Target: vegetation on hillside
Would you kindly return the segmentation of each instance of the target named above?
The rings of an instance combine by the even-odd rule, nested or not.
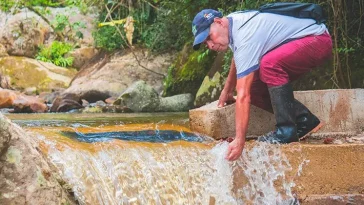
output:
[[[97,23],[116,22],[129,16],[133,17],[133,25],[135,29],[132,36],[132,44],[147,48],[154,52],[164,52],[173,50],[178,51],[182,50],[183,46],[193,40],[191,30],[191,22],[195,14],[200,10],[204,8],[211,8],[220,10],[225,15],[237,10],[254,9],[265,3],[276,2],[272,0],[170,0],[106,0],[102,1],[96,0],[5,0],[0,2],[0,8],[5,11],[17,12],[13,7],[19,8],[26,7],[39,12],[38,6],[49,6],[53,7],[66,6],[75,6],[79,7],[81,11],[86,12],[91,8],[97,8],[99,15]],[[306,0],[309,2],[314,2],[320,4],[325,10],[328,17],[327,25],[334,41],[333,58],[332,62],[318,72],[314,72],[310,77],[311,81],[317,79],[318,83],[315,88],[341,88],[364,87],[364,60],[362,57],[364,53],[364,31],[363,27],[364,3],[360,1],[330,0]],[[94,32],[95,44],[96,46],[110,51],[129,47],[123,23],[114,23],[98,27]],[[226,58],[225,71],[227,71],[231,53],[227,53]],[[305,88],[304,83],[301,83],[301,88]]]

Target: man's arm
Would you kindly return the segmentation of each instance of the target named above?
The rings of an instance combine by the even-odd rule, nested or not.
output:
[[[236,115],[236,134],[235,138],[229,145],[226,157],[227,160],[231,161],[235,160],[239,158],[242,152],[243,148],[245,144],[245,139],[247,131],[250,111],[250,90],[253,80],[254,76],[254,72],[237,80],[237,84],[236,88],[237,90],[236,111],[235,109]]]
[[[218,106],[219,108],[223,107],[227,102],[227,104],[235,102],[235,100],[233,96],[234,89],[236,85],[237,80],[236,79],[236,68],[234,58],[232,58],[231,62],[230,69],[226,82],[224,88],[221,93],[219,99]]]

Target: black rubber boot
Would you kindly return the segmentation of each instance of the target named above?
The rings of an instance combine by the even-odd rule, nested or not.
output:
[[[276,119],[276,130],[258,138],[258,141],[263,141],[273,143],[288,143],[300,141],[297,135],[296,123],[295,100],[293,94],[292,84],[288,83],[284,85],[268,88],[275,117]]]
[[[311,133],[312,131],[316,131],[322,126],[320,120],[314,115],[309,111],[309,109],[297,100],[295,100],[296,118],[297,130],[297,134],[299,139],[303,139],[305,138],[307,134]]]

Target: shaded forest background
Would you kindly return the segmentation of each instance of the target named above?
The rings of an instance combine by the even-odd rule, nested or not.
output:
[[[191,30],[191,22],[195,14],[202,9],[211,8],[219,10],[225,15],[237,10],[254,9],[265,3],[280,2],[269,0],[107,0],[103,1],[93,0],[1,0],[0,7],[3,11],[12,12],[25,7],[42,15],[42,7],[48,6],[53,7],[76,6],[84,13],[97,10],[98,18],[94,20],[96,24],[111,22],[116,22],[129,16],[133,17],[135,29],[132,38],[128,40],[122,24],[116,23],[111,26],[99,26],[93,33],[95,46],[110,52],[115,50],[139,47],[148,48],[151,52],[160,53],[181,50],[192,43],[193,38]],[[302,90],[309,89],[350,88],[364,87],[364,28],[363,24],[364,0],[311,0],[303,2],[313,2],[322,6],[327,16],[327,25],[334,41],[333,54],[333,59],[320,69],[314,71],[296,83],[296,89]],[[72,43],[72,38],[83,37],[81,36],[65,37],[60,34],[57,39],[62,42]],[[227,52],[224,56],[225,62],[223,66],[226,71],[222,73],[226,75],[231,54]],[[207,58],[208,52],[204,51],[199,54],[198,58]],[[70,44],[58,45],[58,50],[63,50]],[[58,25],[62,25],[62,19],[58,19]],[[65,26],[67,21],[63,19]],[[56,30],[61,28],[53,28]]]

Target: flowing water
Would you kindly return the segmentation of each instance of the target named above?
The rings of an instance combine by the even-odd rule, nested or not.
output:
[[[299,204],[295,201],[292,189],[295,185],[287,173],[293,171],[290,162],[277,145],[271,145],[263,143],[247,143],[246,147],[241,158],[233,163],[225,160],[228,142],[217,142],[205,136],[201,136],[191,132],[188,127],[188,115],[184,114],[167,115],[163,114],[155,114],[150,116],[130,115],[116,115],[104,116],[76,114],[72,115],[20,115],[8,116],[23,127],[36,138],[42,151],[56,168],[66,185],[74,194],[80,204],[254,204]],[[302,167],[307,161],[302,160]],[[292,175],[299,175],[298,171]]]

